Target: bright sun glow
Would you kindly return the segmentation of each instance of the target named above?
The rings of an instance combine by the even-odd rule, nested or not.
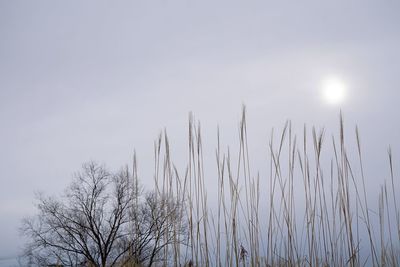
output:
[[[322,88],[324,97],[328,104],[337,105],[342,103],[345,99],[347,88],[346,84],[341,80],[335,77],[329,77],[323,81]]]

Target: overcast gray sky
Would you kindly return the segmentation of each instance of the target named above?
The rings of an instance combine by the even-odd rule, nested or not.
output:
[[[201,120],[206,137],[215,138],[216,126],[220,125],[227,143],[235,138],[242,102],[247,105],[250,129],[255,133],[252,142],[266,144],[271,127],[281,127],[288,118],[298,125],[313,124],[335,130],[340,108],[344,112],[348,126],[359,125],[367,152],[367,163],[381,164],[375,158],[383,159],[388,145],[392,145],[395,155],[400,153],[399,97],[400,71],[400,1],[298,1],[291,3],[284,1],[76,1],[14,1],[0,0],[0,219],[0,265],[7,266],[1,259],[16,256],[22,243],[17,231],[21,218],[33,212],[34,191],[58,194],[69,183],[71,176],[85,161],[94,160],[105,163],[114,169],[129,162],[136,148],[143,184],[151,179],[153,141],[161,129],[167,127],[175,154],[184,153],[187,119],[189,111],[193,111],[197,119]],[[345,101],[331,106],[322,97],[322,81],[331,75],[340,79],[347,87]]]

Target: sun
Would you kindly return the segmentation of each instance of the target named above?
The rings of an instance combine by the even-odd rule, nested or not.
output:
[[[346,97],[347,87],[347,85],[342,80],[337,77],[328,77],[323,80],[322,84],[322,88],[323,96],[325,100],[328,104],[334,105],[338,105],[343,103]]]

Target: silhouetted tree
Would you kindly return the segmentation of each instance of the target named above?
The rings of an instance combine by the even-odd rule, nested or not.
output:
[[[39,212],[36,216],[23,220],[22,232],[29,240],[26,250],[30,260],[41,266],[52,264],[61,264],[65,266],[113,266],[131,262],[151,265],[165,257],[165,248],[173,242],[182,242],[175,238],[185,233],[184,225],[178,222],[180,218],[182,203],[178,203],[175,199],[154,193],[149,193],[142,199],[135,172],[131,174],[127,169],[111,175],[104,167],[94,163],[83,164],[83,170],[77,174],[74,180],[61,198],[47,197],[39,194],[37,207]]]

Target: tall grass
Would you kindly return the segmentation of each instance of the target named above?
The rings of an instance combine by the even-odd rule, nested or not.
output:
[[[348,147],[342,115],[340,115],[338,137],[327,138],[324,130],[305,127],[300,137],[294,133],[291,123],[287,122],[279,134],[272,133],[268,144],[259,149],[267,153],[269,174],[262,174],[252,169],[248,142],[245,107],[243,110],[239,126],[238,150],[233,155],[230,149],[222,150],[219,129],[217,135],[217,146],[215,152],[215,170],[212,177],[206,177],[200,124],[196,123],[191,115],[189,119],[186,169],[181,174],[173,164],[167,133],[161,134],[155,143],[155,153],[154,180],[156,189],[160,194],[178,198],[185,206],[176,227],[189,226],[186,245],[177,243],[165,248],[165,260],[163,265],[185,266],[400,266],[400,218],[392,151],[388,150],[388,179],[383,179],[378,199],[374,200],[367,195],[366,176],[364,172],[362,146],[358,128],[354,132],[355,143]],[[217,196],[211,196],[217,201],[209,203],[208,186],[217,187]],[[376,209],[371,208],[371,201],[378,204]],[[176,240],[182,239],[176,235]]]

